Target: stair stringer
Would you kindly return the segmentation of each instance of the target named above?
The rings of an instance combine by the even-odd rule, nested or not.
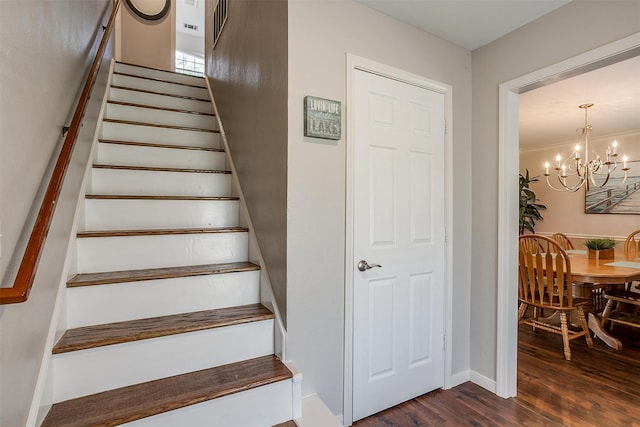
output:
[[[249,259],[260,266],[260,293],[261,303],[270,308],[275,316],[275,320],[276,330],[274,331],[275,347],[275,354],[283,361],[288,362],[286,355],[286,329],[282,320],[281,313],[278,306],[268,272],[259,244],[257,240],[254,226],[247,208],[244,194],[240,183],[238,177],[237,171],[230,151],[223,124],[222,123],[209,80],[205,78],[206,83],[220,134],[221,141],[225,151],[228,167],[231,171],[232,188],[236,191],[240,201],[240,219],[249,230],[248,236],[249,240]]]
[[[80,160],[85,161],[83,177],[81,185],[78,190],[76,204],[71,222],[67,248],[57,290],[46,343],[40,366],[36,385],[27,420],[27,427],[40,425],[53,403],[53,394],[52,349],[66,327],[66,316],[61,315],[66,309],[66,285],[69,275],[74,273],[73,269],[77,264],[74,260],[77,253],[77,232],[84,215],[84,195],[89,184],[94,155],[101,130],[101,124],[105,111],[116,60],[112,58],[108,66],[108,74],[103,89],[102,97],[100,103],[100,108],[96,117],[94,132],[88,155]],[[77,158],[74,150],[71,162]],[[95,86],[92,92],[93,97],[95,89],[102,86]]]

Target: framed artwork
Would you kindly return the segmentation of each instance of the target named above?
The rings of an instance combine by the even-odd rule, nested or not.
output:
[[[592,187],[585,191],[585,213],[590,214],[640,214],[640,161],[628,161],[629,168],[627,180],[621,185],[624,176],[621,171],[615,171],[612,175],[607,184],[603,187]]]
[[[137,15],[142,19],[151,20],[159,20],[164,18],[169,13],[171,5],[171,0],[157,0],[153,1],[145,0],[125,0],[128,7]]]

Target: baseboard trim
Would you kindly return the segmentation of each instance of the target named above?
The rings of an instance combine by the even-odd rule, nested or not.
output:
[[[495,394],[496,392],[496,381],[480,374],[474,371],[470,371],[470,381],[478,385]]]
[[[319,397],[317,394],[312,394],[304,397],[302,400],[302,417],[295,419],[296,423],[301,427],[342,427],[342,422],[331,411]]]
[[[467,371],[460,372],[452,375],[450,379],[450,387],[447,388],[452,388],[462,384],[471,380],[471,375],[469,370],[465,370]]]

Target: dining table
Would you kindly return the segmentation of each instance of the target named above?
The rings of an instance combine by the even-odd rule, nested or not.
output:
[[[602,299],[605,291],[617,287],[624,287],[629,283],[635,280],[640,280],[640,258],[628,256],[622,251],[615,250],[614,259],[589,258],[587,250],[574,250],[566,250],[570,258],[572,279],[574,283],[574,296],[592,298],[593,304],[592,310],[588,314],[588,325],[593,334],[610,347],[616,349],[621,349],[622,345],[620,341],[605,330],[601,322],[601,315],[604,305]]]

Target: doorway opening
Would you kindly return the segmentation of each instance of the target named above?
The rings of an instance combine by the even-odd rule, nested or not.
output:
[[[518,219],[516,198],[518,194],[517,177],[519,170],[519,128],[518,123],[519,95],[530,90],[640,55],[640,34],[636,34],[591,51],[502,84],[499,88],[499,163],[498,274],[497,352],[496,393],[502,397],[512,397],[516,395],[517,387],[517,344],[518,334],[517,305],[512,303],[517,300],[517,287]]]

